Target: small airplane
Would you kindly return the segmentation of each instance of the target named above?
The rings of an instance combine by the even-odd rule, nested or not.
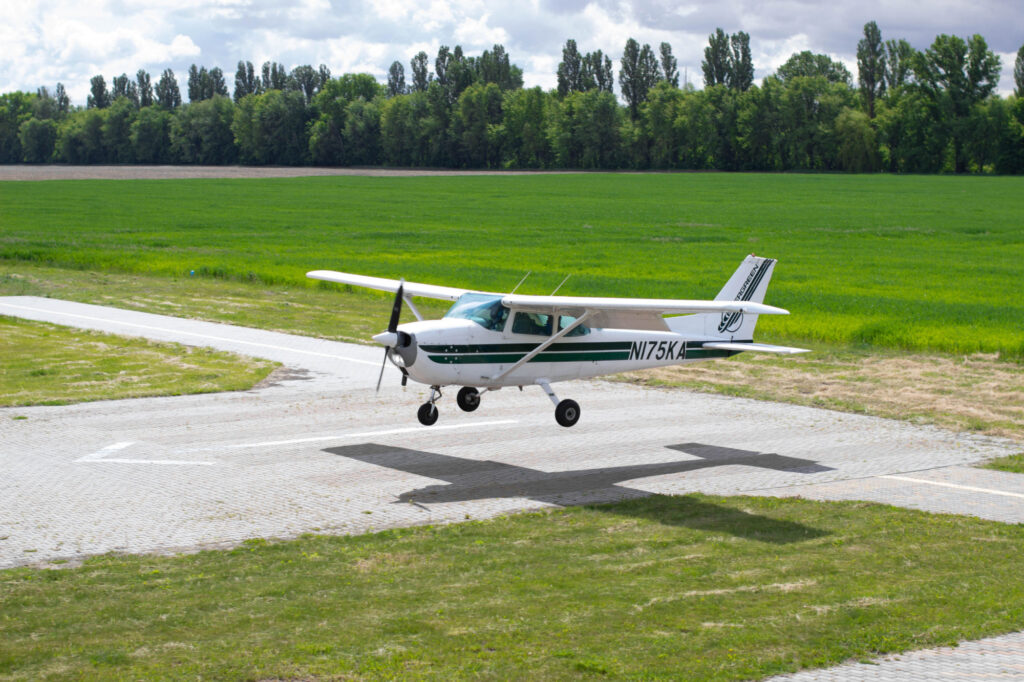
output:
[[[748,352],[795,354],[808,350],[753,342],[753,332],[759,315],[789,313],[762,303],[776,260],[747,256],[714,300],[642,299],[494,293],[322,270],[306,273],[310,278],[396,293],[387,330],[371,338],[386,348],[377,390],[388,360],[401,371],[403,387],[409,378],[430,387],[430,398],[417,410],[420,423],[430,426],[438,420],[437,402],[444,386],[458,385],[457,405],[467,413],[478,409],[482,395],[505,387],[539,385],[554,404],[557,424],[570,428],[580,419],[580,407],[573,399],[560,400],[551,388],[552,383],[661,366],[684,364]],[[411,300],[417,296],[455,302],[442,319],[425,321]],[[403,303],[408,305],[418,321],[398,324]]]

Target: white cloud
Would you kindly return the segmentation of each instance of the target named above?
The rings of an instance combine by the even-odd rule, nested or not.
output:
[[[523,68],[526,86],[553,87],[564,40],[575,37],[582,52],[601,49],[617,63],[627,37],[655,46],[668,41],[691,82],[701,84],[700,65],[708,35],[719,26],[731,34],[742,29],[750,34],[757,78],[770,74],[794,52],[809,49],[843,61],[855,73],[855,48],[865,22],[876,19],[886,39],[904,37],[918,48],[926,47],[939,32],[967,36],[980,32],[1003,58],[1002,93],[1012,90],[1012,62],[1024,36],[1024,17],[1017,0],[864,0],[852,5],[832,5],[827,11],[811,0],[533,0],[505,3],[468,0],[303,0],[287,4],[274,0],[38,0],[9,3],[0,32],[6,55],[0,66],[0,93],[63,82],[76,103],[84,103],[90,77],[100,73],[108,79],[143,68],[155,75],[171,67],[182,82],[190,63],[221,67],[230,79],[238,60],[283,62],[286,66],[326,63],[335,74],[360,70],[382,77],[395,58],[406,66],[417,51],[426,51],[432,63],[439,46],[462,44],[466,52],[474,55],[496,43],[504,44],[514,62]]]

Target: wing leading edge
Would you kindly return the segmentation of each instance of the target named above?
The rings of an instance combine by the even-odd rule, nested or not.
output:
[[[593,297],[537,296],[509,294],[503,297],[502,303],[509,307],[544,312],[557,310],[565,312],[582,311],[600,312],[605,311],[666,314],[729,313],[744,313],[756,315],[766,314],[785,315],[789,314],[787,310],[769,305],[747,301],[660,299],[638,299]]]
[[[464,294],[473,290],[410,282],[401,282],[397,280],[324,270],[317,270],[306,273],[308,278],[374,289],[393,293],[397,291],[400,284],[403,284],[403,293],[407,296],[415,296],[454,301]]]

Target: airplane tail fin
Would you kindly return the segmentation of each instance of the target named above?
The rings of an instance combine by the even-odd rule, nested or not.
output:
[[[672,331],[697,336],[718,338],[731,341],[752,341],[757,319],[757,314],[741,313],[709,313],[666,318],[666,323]],[[719,293],[714,300],[745,301],[763,303],[767,287],[777,260],[750,255],[746,257]]]

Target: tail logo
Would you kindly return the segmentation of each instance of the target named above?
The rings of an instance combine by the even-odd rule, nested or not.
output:
[[[735,299],[739,301],[749,301],[759,286],[765,275],[775,261],[774,259],[765,259],[753,268],[740,288]],[[719,333],[730,332],[735,332],[742,326],[743,318],[743,312],[722,313],[720,324],[717,329]]]

